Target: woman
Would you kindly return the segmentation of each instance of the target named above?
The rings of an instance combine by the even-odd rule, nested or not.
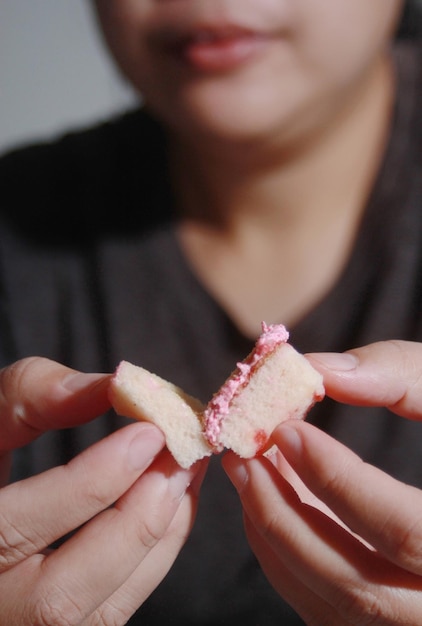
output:
[[[390,48],[404,4],[398,0],[311,1],[249,0],[97,0],[96,7],[106,40],[120,68],[143,95],[144,108],[91,131],[68,136],[53,145],[35,147],[7,156],[1,164],[4,203],[1,245],[3,294],[3,365],[36,354],[84,371],[111,371],[121,358],[138,362],[206,401],[252,344],[262,320],[287,324],[295,347],[308,352],[340,351],[387,339],[420,341],[419,80],[417,46]],[[195,523],[190,533],[200,475],[186,492],[193,475],[181,475],[182,506],[175,514],[174,496],[161,498],[169,476],[180,475],[167,456],[160,456],[124,500],[133,560],[120,557],[109,513],[104,510],[105,538],[96,531],[96,518],[50,555],[37,573],[36,592],[55,589],[45,572],[66,572],[66,559],[74,559],[72,582],[82,565],[73,551],[93,564],[81,587],[59,577],[61,594],[48,593],[42,616],[63,615],[69,623],[123,622],[143,603],[132,623],[226,624],[236,620],[248,624],[310,623],[360,623],[376,609],[377,619],[399,624],[418,614],[418,593],[406,610],[389,602],[388,582],[417,588],[419,571],[406,571],[406,546],[389,580],[375,581],[367,597],[354,593],[368,581],[360,568],[375,537],[384,559],[391,560],[386,533],[377,524],[392,505],[361,492],[368,472],[358,464],[359,490],[349,502],[350,483],[331,483],[338,498],[306,474],[315,466],[315,450],[320,444],[336,458],[349,457],[335,440],[318,439],[307,426],[295,427],[309,452],[295,460],[282,433],[274,435],[292,466],[331,511],[320,523],[319,500],[309,519],[274,468],[307,499],[308,491],[280,458],[272,464],[256,461],[243,465],[228,455],[224,465],[240,492],[247,517],[248,538],[275,590],[267,581],[242,532],[242,508],[217,459],[210,461]],[[383,397],[384,382],[362,401],[362,390],[383,370],[376,346],[370,366],[354,387],[343,389],[345,374],[333,371],[320,356],[331,401],[322,404],[309,418],[369,461],[402,480],[421,484],[419,425],[390,415]],[[75,397],[64,397],[70,416],[50,400],[44,367],[65,376],[57,363],[26,360],[5,371],[8,408],[28,404],[34,408],[23,414],[32,434],[47,433],[16,456],[15,478],[56,465],[124,424],[112,414],[60,434],[53,429],[86,422],[106,409],[106,382],[100,382],[93,399],[87,381],[76,396],[85,408],[74,412]],[[66,494],[67,507],[46,508],[40,526],[48,519],[57,532],[24,542],[23,554],[36,552],[116,501],[139,474],[115,478],[119,483],[87,511],[82,504],[93,492],[80,489],[81,482],[92,488],[103,467],[98,459],[79,481],[77,507]],[[337,556],[350,553],[356,539],[339,523],[334,546],[325,540],[317,523],[332,530],[332,520],[345,511],[364,540],[354,566],[360,573],[349,590],[350,562]],[[67,491],[47,473],[38,476],[36,496]],[[387,383],[398,364],[406,363],[413,350],[406,344],[398,357],[388,354]],[[327,556],[318,568],[308,560],[314,545],[319,548],[323,538]],[[28,441],[19,428],[6,438],[8,450]],[[35,374],[42,408],[32,401],[32,378],[27,382],[22,370]],[[146,542],[130,532],[134,515],[148,531]],[[41,597],[34,591],[22,607],[35,614]],[[131,508],[139,501],[138,488],[153,498],[151,507]],[[360,501],[374,503],[375,514],[359,517]],[[412,367],[399,378],[402,392],[412,385]],[[189,532],[189,537],[167,576],[146,601],[172,562]],[[303,522],[296,542],[288,532],[299,517]],[[148,559],[144,546],[161,539],[153,551],[159,560]],[[23,599],[34,586],[20,575]],[[7,617],[25,621],[9,602]],[[267,505],[270,493],[277,516],[273,524]],[[103,440],[89,453],[101,455],[109,440]],[[8,488],[14,502],[21,493],[19,483]],[[396,529],[407,528],[408,511],[396,523]],[[394,483],[394,491],[407,497],[407,486]],[[379,473],[380,494],[391,479]],[[163,444],[155,438],[149,457]],[[328,471],[323,458],[319,464],[324,479]],[[102,562],[99,545],[110,547]],[[338,565],[330,577],[331,553]],[[19,530],[21,513],[10,520]],[[306,554],[301,553],[302,538],[308,542]],[[14,581],[15,566],[5,572]]]

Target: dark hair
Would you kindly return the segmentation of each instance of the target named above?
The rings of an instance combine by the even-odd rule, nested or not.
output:
[[[406,0],[402,16],[397,33],[397,37],[401,39],[409,39],[422,38],[422,4],[420,0]]]

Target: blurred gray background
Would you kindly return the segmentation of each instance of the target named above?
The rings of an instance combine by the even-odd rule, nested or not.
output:
[[[43,138],[52,138],[63,130],[82,128],[115,112],[126,109],[135,103],[135,96],[118,74],[110,60],[97,30],[90,6],[90,0],[0,0],[0,154],[12,147]]]

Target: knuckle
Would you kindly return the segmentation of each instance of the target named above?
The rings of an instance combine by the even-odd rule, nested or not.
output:
[[[126,623],[130,615],[128,615],[118,607],[108,602],[107,602],[97,609],[97,610],[91,617],[87,625],[88,626],[121,626]]]
[[[37,357],[28,357],[15,362],[0,370],[0,407],[4,421],[6,432],[9,428],[12,432],[16,426],[21,426],[30,432],[33,438],[42,431],[35,427],[30,423],[40,421],[40,416],[35,406],[28,406],[26,399],[28,394],[27,385],[27,381],[32,378],[33,372],[41,360],[47,360]],[[6,446],[7,451],[10,448]]]
[[[157,544],[163,536],[166,530],[164,526],[162,521],[159,516],[154,515],[150,520],[145,520],[137,529],[137,539],[140,544],[149,550]]]
[[[28,357],[15,362],[8,366],[0,370],[0,394],[4,400],[12,399],[20,395],[20,393],[25,387],[25,380],[28,373],[38,361],[38,357]]]
[[[96,483],[95,480],[90,480],[86,477],[87,484],[86,487],[86,492],[84,495],[85,502],[84,503],[84,508],[89,512],[95,513],[104,510],[111,504],[108,495],[102,487],[103,486]],[[79,504],[80,498],[80,494],[78,490],[75,494],[75,499]]]
[[[349,585],[347,593],[342,589],[340,598],[334,604],[336,609],[340,616],[349,622],[361,626],[372,626],[382,624],[386,626],[390,623],[386,618],[384,610],[385,608],[383,598],[381,599],[378,588],[378,593],[373,591],[371,586],[359,587]]]
[[[385,343],[396,352],[395,358],[390,361],[397,364],[395,374],[403,383],[402,395],[396,399],[394,403],[389,405],[390,409],[400,414],[404,408],[409,413],[409,417],[419,417],[420,413],[420,405],[422,398],[422,377],[420,353],[419,349],[415,350],[416,344],[399,340],[390,340]]]
[[[15,565],[37,551],[39,549],[30,538],[26,536],[13,524],[7,520],[4,516],[0,514],[0,571],[3,571]]]
[[[265,519],[261,519],[258,524],[259,528],[259,532],[264,539],[266,541],[272,546],[277,549],[281,545],[296,545],[298,540],[298,531],[294,524],[288,526],[288,528],[284,528],[280,523],[280,517],[278,511],[275,509],[270,508],[267,512]]]
[[[277,551],[283,552],[286,545],[291,546],[296,546],[301,543],[300,528],[298,524],[283,524],[282,511],[278,505],[278,493],[276,497],[268,497],[263,506],[259,510],[255,509],[250,517],[251,522],[259,532],[263,539]],[[302,511],[302,504],[298,495],[290,485],[286,484],[283,490],[283,495],[295,509],[299,506]]]
[[[413,523],[408,525],[405,529],[401,530],[397,536],[391,557],[396,562],[409,571],[419,574],[422,574],[422,529],[420,519],[418,519]]]
[[[44,588],[43,593],[37,593],[37,601],[33,603],[32,616],[31,624],[38,626],[77,626],[81,624],[85,616],[76,602],[67,594],[65,589],[53,586],[45,590]]]
[[[346,455],[341,458],[337,457],[335,463],[328,463],[324,461],[318,465],[317,471],[318,475],[318,483],[313,490],[316,496],[326,503],[328,507],[334,507],[334,510],[340,501],[344,498],[344,494],[348,492],[350,488],[351,477],[362,471],[359,466],[366,465],[363,460],[354,455]]]
[[[73,485],[72,494],[72,499],[76,506],[81,506],[81,486],[80,477],[83,477],[83,505],[88,515],[99,512],[111,505],[110,496],[107,487],[107,482],[103,480],[98,480],[98,476],[92,473],[92,469],[87,465],[83,454],[70,461],[67,465],[63,466],[63,470],[67,475],[66,483]]]
[[[336,463],[326,464],[321,469],[319,477],[318,493],[316,494],[322,496],[322,499],[328,503],[337,499],[337,497],[343,493],[345,486],[347,486],[350,481],[350,477],[352,468],[352,462],[364,463],[359,459],[358,461],[353,457],[353,461],[349,458],[344,458],[342,459],[336,459]]]

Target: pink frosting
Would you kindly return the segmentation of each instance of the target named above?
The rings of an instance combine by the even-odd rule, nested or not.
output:
[[[219,442],[219,437],[222,421],[229,410],[230,403],[240,388],[246,385],[249,380],[251,373],[257,365],[264,357],[270,353],[279,345],[288,341],[289,334],[285,327],[280,324],[268,325],[262,321],[262,333],[256,343],[254,350],[243,362],[237,363],[237,368],[222,386],[217,394],[216,393],[205,409],[203,416],[205,424],[205,435],[210,444],[217,450],[221,449]]]

